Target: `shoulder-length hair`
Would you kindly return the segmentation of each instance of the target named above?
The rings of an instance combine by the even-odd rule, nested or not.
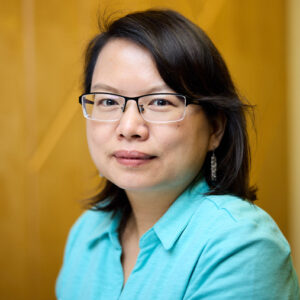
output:
[[[213,124],[217,118],[223,118],[227,121],[224,134],[219,147],[214,151],[218,161],[217,182],[211,181],[210,158],[212,153],[208,153],[203,166],[191,185],[204,178],[210,187],[209,194],[228,194],[235,195],[249,201],[254,201],[256,197],[256,189],[249,186],[250,152],[246,124],[245,112],[253,107],[241,101],[225,63],[217,49],[202,29],[177,12],[170,10],[147,10],[140,12],[135,12],[113,21],[101,25],[99,34],[92,39],[88,45],[85,56],[84,85],[85,94],[90,92],[93,73],[98,56],[102,48],[112,39],[120,38],[129,40],[147,49],[153,57],[160,75],[167,85],[176,92],[194,99],[201,99],[203,108],[209,121]],[[126,216],[130,211],[130,206],[124,191],[112,183],[107,181],[103,190],[88,201],[90,207],[113,212],[120,211]]]

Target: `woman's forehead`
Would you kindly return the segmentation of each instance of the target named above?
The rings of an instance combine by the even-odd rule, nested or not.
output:
[[[104,90],[110,92],[126,94],[133,92],[129,95],[131,96],[136,93],[143,94],[155,92],[173,92],[164,81],[161,77],[156,67],[156,65],[150,52],[144,48],[126,39],[114,39],[105,45],[99,54],[94,70],[92,80],[91,90],[94,91]]]

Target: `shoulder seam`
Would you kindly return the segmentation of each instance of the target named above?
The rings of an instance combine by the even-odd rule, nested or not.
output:
[[[222,207],[219,205],[212,199],[208,197],[205,197],[205,200],[207,200],[213,204],[218,210],[222,210],[226,212],[226,213],[233,221],[237,223],[238,221],[231,213],[227,208],[223,207]]]

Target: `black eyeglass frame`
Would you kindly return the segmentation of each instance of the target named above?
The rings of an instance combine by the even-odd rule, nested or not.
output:
[[[103,95],[111,95],[121,97],[126,100],[122,109],[122,113],[123,112],[125,111],[127,103],[130,99],[136,102],[137,106],[139,112],[142,113],[142,108],[139,104],[138,102],[140,98],[148,96],[163,95],[170,95],[182,97],[185,101],[185,107],[186,107],[191,104],[202,105],[201,100],[199,99],[193,99],[187,96],[181,94],[175,93],[150,93],[135,97],[129,97],[114,93],[104,92],[93,92],[89,93],[85,93],[79,96],[79,102],[82,106],[83,108],[83,102],[82,98],[87,95],[95,95],[99,94]],[[94,101],[84,100],[85,103],[90,104],[94,104]]]

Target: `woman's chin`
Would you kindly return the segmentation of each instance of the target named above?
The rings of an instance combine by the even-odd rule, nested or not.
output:
[[[153,185],[149,184],[149,181],[146,185],[146,183],[142,184],[144,183],[123,182],[114,182],[114,184],[118,186],[120,188],[125,190],[126,191],[132,191],[141,192],[145,191],[145,192],[153,190],[156,190],[156,186],[154,183]]]
[[[149,180],[140,180],[144,178],[138,178],[135,182],[134,180],[124,181],[110,181],[112,182],[117,186],[122,189],[131,193],[148,194],[153,193],[157,194],[158,193],[165,193],[172,190],[177,189],[178,189],[178,184],[177,186],[173,184],[174,183],[169,181]]]

